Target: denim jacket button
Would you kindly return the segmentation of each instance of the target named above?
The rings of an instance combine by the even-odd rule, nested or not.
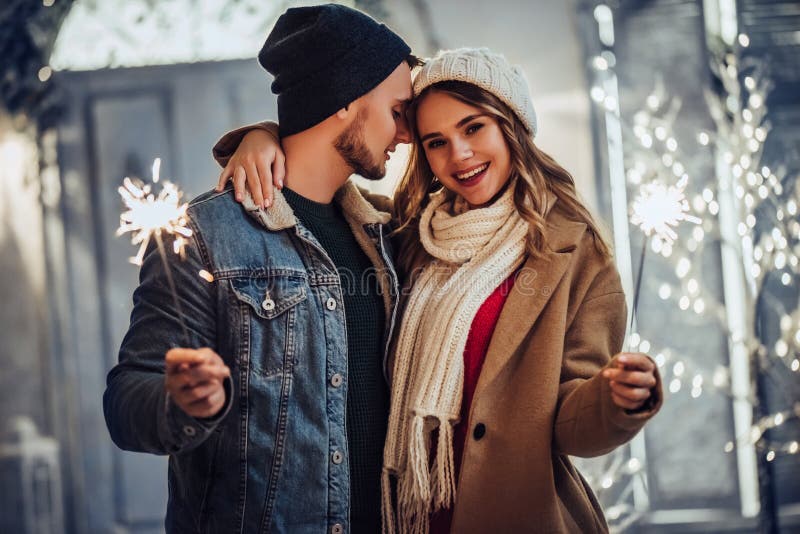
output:
[[[343,460],[343,456],[341,452],[339,451],[335,451],[332,455],[332,460],[334,464],[341,464]]]
[[[337,373],[331,377],[331,378],[330,382],[332,386],[337,388],[342,385],[343,379],[343,378],[341,374]]]
[[[272,299],[268,298],[266,298],[261,304],[263,309],[267,311],[272,311],[275,307],[275,303]]]
[[[184,434],[189,437],[192,437],[196,435],[196,429],[191,426],[187,425],[182,428]]]
[[[326,305],[327,309],[332,311],[336,309],[337,304],[335,299],[331,297],[327,299]]]
[[[337,523],[332,526],[330,530],[331,534],[343,534],[343,527],[342,525]]]

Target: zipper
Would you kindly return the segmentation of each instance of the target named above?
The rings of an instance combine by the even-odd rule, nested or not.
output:
[[[396,273],[394,269],[394,265],[387,256],[384,244],[383,225],[378,224],[379,251],[389,273],[391,281],[395,294],[394,300],[393,298],[391,315],[385,343],[382,366],[384,379],[388,385],[389,382],[387,366],[390,346],[396,321],[397,312],[399,304],[399,281]]]

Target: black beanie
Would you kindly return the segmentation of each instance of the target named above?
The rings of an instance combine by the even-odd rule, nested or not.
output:
[[[393,72],[410,54],[410,48],[397,34],[362,12],[338,4],[326,4],[315,6],[291,8],[279,17],[258,56],[259,63],[275,77],[270,89],[278,96],[279,129],[282,137],[294,134],[314,126],[377,86]]]

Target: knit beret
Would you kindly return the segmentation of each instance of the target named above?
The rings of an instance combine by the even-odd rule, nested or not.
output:
[[[504,56],[492,52],[486,48],[460,48],[460,49],[440,51],[436,56],[426,62],[417,72],[413,82],[413,88],[415,97],[428,87],[441,81],[461,81],[473,84],[495,95],[515,113],[534,138],[538,130],[537,116],[531,99],[529,86],[520,67],[508,63]]]
[[[278,96],[278,111],[281,137],[288,136],[312,127],[371,90],[387,78],[410,53],[410,48],[397,34],[360,11],[336,4],[290,8],[278,18],[258,56],[260,65],[275,77],[270,89]]]

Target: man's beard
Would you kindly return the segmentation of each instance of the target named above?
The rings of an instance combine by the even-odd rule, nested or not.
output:
[[[366,144],[364,137],[364,126],[367,116],[367,111],[363,108],[358,113],[353,123],[340,134],[334,142],[334,146],[345,162],[355,173],[369,180],[380,180],[385,176],[386,168],[380,163],[376,163]]]

